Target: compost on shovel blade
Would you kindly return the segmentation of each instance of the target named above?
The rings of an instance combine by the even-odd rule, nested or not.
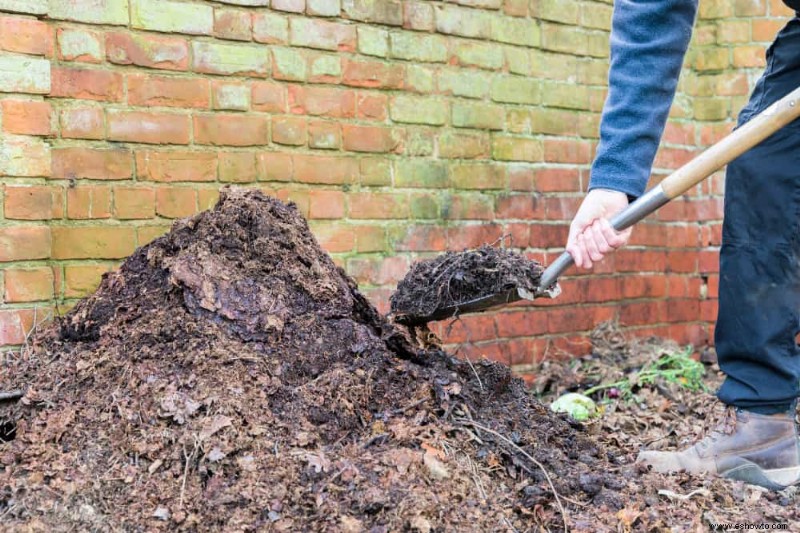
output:
[[[4,531],[444,531],[617,530],[618,516],[652,527],[698,524],[696,512],[677,517],[658,513],[657,485],[682,490],[675,481],[644,482],[626,457],[614,455],[585,433],[586,427],[555,415],[529,395],[507,367],[490,362],[464,363],[382,318],[317,243],[297,209],[256,191],[226,190],[214,209],[176,223],[168,234],[137,250],[116,272],[106,275],[96,293],[78,304],[64,318],[36,334],[22,354],[8,357],[0,373],[0,390],[24,390],[20,400],[0,403],[0,421],[5,436],[0,445],[0,517]]]

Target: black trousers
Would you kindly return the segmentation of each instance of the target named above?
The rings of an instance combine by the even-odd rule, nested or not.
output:
[[[800,394],[800,351],[796,337],[800,331],[800,119],[787,126],[730,164],[726,174],[725,209],[720,265],[719,308],[715,337],[719,365],[728,377],[718,392],[719,399],[728,404],[765,413],[786,409]],[[793,18],[779,34],[767,53],[767,67],[739,118],[740,125],[779,99],[800,86],[800,18]]]

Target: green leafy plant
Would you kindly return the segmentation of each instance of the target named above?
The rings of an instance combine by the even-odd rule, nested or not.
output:
[[[634,390],[638,387],[652,385],[662,382],[673,383],[690,390],[707,390],[703,382],[704,368],[703,364],[691,358],[693,351],[692,346],[687,346],[683,351],[668,353],[664,353],[657,359],[644,364],[640,370],[629,375],[624,379],[610,383],[603,383],[590,388],[583,393],[587,396],[603,390],[609,391],[615,388],[618,396],[626,400],[635,399]]]

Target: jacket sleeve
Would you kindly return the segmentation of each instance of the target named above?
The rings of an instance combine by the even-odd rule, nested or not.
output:
[[[589,190],[597,188],[616,190],[635,198],[644,192],[674,96],[683,61],[691,36],[697,9],[697,0],[615,0],[612,19],[609,88],[600,125],[600,140],[595,160],[592,166]]]

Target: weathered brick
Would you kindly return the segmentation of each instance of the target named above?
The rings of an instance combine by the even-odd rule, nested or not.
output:
[[[395,187],[428,188],[442,188],[448,186],[447,169],[443,163],[426,159],[420,160],[411,159],[396,161],[394,174],[395,178],[394,183]]]
[[[264,77],[269,74],[270,64],[268,52],[263,47],[195,41],[192,45],[192,68],[198,72],[211,74],[252,76],[257,77]]]
[[[52,67],[52,85],[49,96],[55,97],[94,100],[120,102],[123,97],[123,79],[121,74],[103,70],[95,70],[66,67]]]
[[[313,219],[339,219],[344,217],[345,211],[345,195],[340,191],[316,190],[309,191],[309,217]]]
[[[297,114],[332,117],[337,118],[352,118],[355,114],[355,93],[349,90],[334,88],[293,85],[288,88],[289,109],[292,113]]]
[[[403,3],[404,17],[403,28],[421,31],[431,31],[435,30],[436,24],[434,17],[433,7],[429,3],[421,1],[407,1]]]
[[[256,154],[251,152],[224,152],[219,154],[219,179],[223,182],[246,183],[256,182],[258,178],[258,167]]]
[[[278,144],[296,146],[301,146],[306,144],[307,140],[307,122],[305,118],[301,117],[293,117],[273,117],[272,122],[272,142]]]
[[[209,88],[209,81],[201,79],[180,78],[139,74],[132,74],[127,77],[128,97],[128,104],[138,106],[163,106],[188,108],[208,108],[210,103]]]
[[[733,66],[737,68],[763,68],[766,64],[765,51],[763,47],[759,46],[738,46],[733,49]]]
[[[273,9],[290,12],[297,13],[302,13],[305,9],[305,0],[271,0],[271,6]]]
[[[313,155],[303,155],[297,154],[292,156],[294,175],[294,179],[298,182],[303,183],[326,184],[351,184],[357,180],[359,173],[358,161],[350,157],[344,157]]]
[[[189,65],[189,55],[188,42],[183,38],[159,36],[146,34],[137,34],[118,32],[111,32],[106,35],[106,54],[109,61],[113,63],[125,65],[134,65],[151,68],[171,70],[187,70]]]
[[[494,208],[492,198],[482,193],[461,193],[457,194],[449,194],[444,197],[444,203],[442,209],[442,218],[449,220],[490,220],[494,218]]]
[[[530,47],[536,47],[540,45],[541,39],[539,28],[535,20],[529,19],[519,19],[504,17],[493,17],[491,23],[491,36],[493,40],[505,43]]]
[[[402,65],[372,61],[365,61],[345,60],[343,76],[343,84],[356,87],[376,88],[399,89],[403,87],[404,79],[404,68]]]
[[[436,5],[434,10],[436,29],[439,33],[455,35],[480,39],[487,39],[491,37],[492,29],[492,17],[488,12],[449,5]]]
[[[108,138],[115,141],[134,142],[153,144],[188,144],[190,139],[190,121],[188,115],[175,113],[151,112],[134,112],[115,110],[109,110],[107,114],[108,126]]]
[[[340,124],[333,122],[311,121],[308,126],[308,144],[310,148],[323,149],[331,149],[333,150],[341,148],[341,128]]]
[[[102,40],[100,35],[96,32],[73,28],[59,28],[57,34],[57,38],[59,49],[59,56],[62,60],[71,61],[77,61],[93,63],[101,63],[104,57]]]
[[[594,28],[609,31],[611,28],[612,6],[593,2],[591,3],[581,4],[581,25],[590,28]]]
[[[492,146],[492,157],[497,160],[512,161],[529,161],[533,162],[542,161],[543,157],[543,146],[540,140],[526,138],[505,136],[498,136],[493,139]]]
[[[131,179],[133,172],[133,155],[128,149],[119,148],[111,150],[76,147],[67,147],[65,148],[54,148],[52,155],[52,179],[66,180],[83,179],[106,180],[122,180]]]
[[[785,25],[785,21],[781,19],[756,19],[751,21],[752,23],[752,40],[760,42],[772,42],[777,34]]]
[[[422,35],[418,33],[410,32],[392,32],[390,35],[390,56],[393,58],[424,62],[446,62],[448,57],[447,38],[436,35]]]
[[[501,48],[491,43],[475,41],[464,41],[457,44],[454,49],[454,57],[458,64],[462,66],[473,67],[495,70],[502,68],[504,64],[504,55]]]
[[[53,298],[54,292],[54,278],[53,269],[49,267],[37,267],[33,268],[8,269],[4,270],[5,285],[4,296],[5,302],[12,303],[43,301]]]
[[[720,120],[728,117],[730,110],[730,103],[727,99],[713,98],[704,98],[698,97],[694,99],[694,117],[698,120]]]
[[[234,146],[254,146],[267,144],[269,139],[269,123],[267,117],[262,116],[218,113],[213,115],[194,115],[194,129],[195,143],[204,144]]]
[[[285,113],[287,110],[287,90],[284,85],[272,82],[260,81],[252,84],[252,105],[254,110],[275,113]]]
[[[505,103],[528,104],[534,104],[539,103],[541,88],[539,80],[528,78],[509,76],[501,76],[493,79],[491,87],[491,96],[492,100]]]
[[[52,227],[52,258],[57,259],[113,259],[124,258],[133,252],[136,242],[135,232],[133,228],[113,226],[101,227],[67,227]]]
[[[43,15],[47,13],[48,9],[48,0],[0,0],[0,10],[5,11],[30,14],[39,15]]]
[[[406,69],[406,76],[404,86],[406,90],[422,93],[433,93],[435,89],[435,84],[436,70],[428,66],[422,65],[409,65]]]
[[[308,74],[308,67],[306,55],[302,52],[294,49],[288,48],[272,47],[271,49],[274,67],[273,70],[273,78],[277,80],[296,81],[306,81]]]
[[[5,262],[27,260],[46,259],[50,257],[51,249],[51,229],[45,226],[0,227],[0,262]]]
[[[239,83],[214,80],[211,84],[212,98],[212,106],[214,109],[246,111],[250,108],[251,87],[247,85]]]
[[[454,102],[452,108],[452,124],[456,127],[461,127],[481,129],[500,130],[504,129],[505,115],[504,108],[496,105],[479,103],[474,103]]]
[[[541,47],[547,50],[550,50],[578,55],[590,55],[589,42],[586,31],[578,27],[558,24],[543,23],[542,28]]]
[[[402,4],[397,0],[342,0],[342,7],[345,17],[359,21],[398,26],[402,25],[403,19]]]
[[[370,94],[359,92],[357,95],[357,117],[364,119],[382,121],[388,117],[388,110],[389,100],[387,95],[378,93],[374,94]]]
[[[396,96],[391,100],[390,113],[392,120],[396,122],[435,125],[444,125],[448,120],[450,113],[448,103],[444,100],[429,97],[407,96]]]
[[[722,70],[729,66],[730,62],[730,52],[728,48],[718,47],[705,48],[695,51],[694,58],[694,68],[701,71],[706,70]]]
[[[392,193],[352,193],[349,198],[349,216],[354,219],[400,219],[407,218],[410,213],[410,207],[408,199],[405,194]]]
[[[111,217],[111,187],[83,186],[78,186],[67,189],[67,218],[75,220],[104,219]]]
[[[129,6],[128,0],[49,0],[49,7],[47,14],[48,18],[70,20],[94,24],[125,25],[129,24]]]
[[[27,137],[14,137],[6,136],[0,143],[0,176],[34,177],[49,176],[51,172],[51,158],[49,146],[39,138]]]
[[[54,50],[53,30],[47,23],[30,18],[14,16],[0,16],[0,50],[51,57]]]
[[[359,53],[366,55],[381,57],[387,57],[389,53],[389,34],[386,29],[367,26],[359,26],[357,31],[358,49]]]
[[[168,218],[180,218],[192,215],[197,212],[198,208],[197,203],[197,191],[191,188],[175,187],[161,187],[156,190],[156,213],[161,216]]]
[[[546,80],[542,82],[542,102],[549,107],[553,107],[584,110],[591,109],[591,100],[592,94],[587,86],[578,85],[571,83],[566,83],[552,82]]]
[[[580,4],[576,2],[567,4],[566,5],[555,0],[538,0],[532,4],[532,9],[535,16],[540,19],[558,22],[570,25],[577,25],[580,17]]]
[[[61,136],[64,138],[87,139],[104,139],[106,134],[105,125],[105,115],[103,109],[99,107],[93,107],[82,106],[78,107],[72,107],[61,110],[60,116]]]
[[[52,109],[50,104],[42,101],[24,100],[14,100],[8,99],[2,101],[2,115],[3,131],[8,133],[26,135],[50,135],[52,130],[51,123],[51,117]]]
[[[102,275],[110,270],[107,265],[90,263],[88,264],[81,264],[65,265],[64,270],[64,275],[65,287],[64,296],[68,298],[79,298],[87,296],[93,293],[97,288],[101,280]]]
[[[438,71],[438,87],[440,92],[457,96],[482,99],[488,95],[492,79],[483,72],[464,70],[465,69],[445,70]]]
[[[0,54],[0,92],[13,92],[39,94],[46,94],[50,92],[51,84],[50,62],[44,59],[40,59],[22,55]]]
[[[403,140],[402,153],[411,157],[425,157],[434,155],[434,144],[435,130],[425,127],[408,127],[398,132],[403,134]]]
[[[359,163],[359,183],[366,186],[387,186],[391,184],[392,180],[392,171],[391,160],[385,157],[363,157]]]
[[[206,182],[215,181],[217,174],[217,154],[208,152],[166,151],[136,151],[136,162],[137,176],[143,180],[162,182]]]
[[[266,181],[276,181],[280,182],[291,181],[293,174],[293,164],[292,157],[289,153],[271,152],[260,152],[257,157],[259,180]]]
[[[453,164],[449,166],[450,178],[451,185],[455,188],[460,189],[476,189],[483,190],[502,189],[505,185],[505,180],[503,167],[495,164],[483,163],[465,163],[463,164]]]
[[[356,27],[351,25],[309,18],[291,18],[290,23],[290,45],[337,51],[354,51],[356,47]]]
[[[132,186],[130,187],[114,187],[113,194],[114,216],[118,219],[122,220],[139,219],[152,219],[155,215],[155,192],[152,187]]]
[[[343,146],[345,150],[359,152],[391,152],[397,150],[400,145],[400,140],[395,129],[377,126],[366,126],[345,124],[343,127]]]
[[[49,220],[55,218],[61,218],[63,214],[63,190],[59,187],[35,186],[9,186],[5,187],[4,211],[5,218],[11,220]]]
[[[438,151],[439,157],[450,159],[467,159],[484,158],[488,156],[490,151],[490,140],[488,134],[471,134],[448,131],[441,134],[438,138]]]
[[[207,5],[166,0],[130,0],[130,27],[169,33],[182,33],[198,35],[212,35],[214,24],[213,8]]]
[[[248,41],[252,40],[252,16],[248,11],[235,9],[218,8],[214,10],[214,35],[220,38],[233,40]]]
[[[263,12],[252,13],[253,23],[253,37],[255,41],[266,44],[288,44],[289,38],[289,23],[288,18],[274,13]]]
[[[341,5],[340,0],[306,0],[306,10],[307,14],[312,15],[331,17],[336,17],[340,15],[341,9]]]

